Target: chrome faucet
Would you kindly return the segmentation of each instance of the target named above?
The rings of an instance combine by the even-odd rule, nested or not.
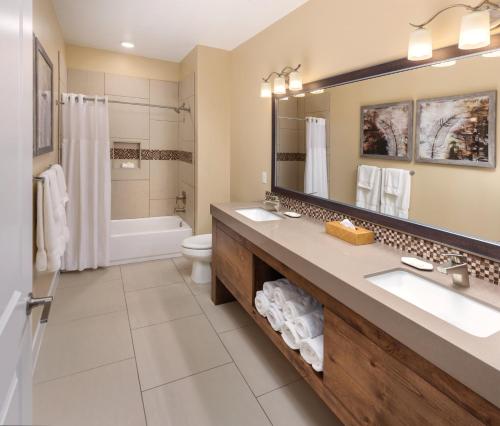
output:
[[[186,211],[186,202],[187,196],[185,191],[182,191],[181,194],[176,196],[176,201],[175,206],[173,211],[174,215],[177,213],[185,213]],[[178,202],[181,201],[182,203],[182,207],[178,207]]]
[[[439,272],[444,274],[451,275],[453,285],[454,285],[466,288],[470,287],[469,275],[467,263],[467,256],[456,253],[448,253],[442,255],[450,259],[446,264],[441,265],[437,268]]]
[[[263,205],[264,203],[265,208],[268,209],[267,206],[271,206],[271,210],[276,210],[274,211],[279,212],[280,206],[280,201],[278,196],[271,196],[269,200],[264,200]]]

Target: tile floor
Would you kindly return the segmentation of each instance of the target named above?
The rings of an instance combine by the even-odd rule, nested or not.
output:
[[[210,297],[209,285],[196,285],[189,279],[190,265],[184,258],[148,262],[79,273],[63,274],[55,298],[34,378],[34,422],[39,425],[90,426],[142,426],[228,426],[279,425],[294,426],[339,425],[338,421],[236,302],[214,307]]]

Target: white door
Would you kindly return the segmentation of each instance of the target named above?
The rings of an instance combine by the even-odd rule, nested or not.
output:
[[[32,107],[32,0],[0,0],[0,425],[31,424],[32,365],[31,360],[31,320],[26,314],[26,300],[32,286]]]

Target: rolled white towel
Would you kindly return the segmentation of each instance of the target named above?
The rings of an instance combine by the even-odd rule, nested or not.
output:
[[[324,348],[323,343],[323,334],[312,339],[308,339],[300,341],[300,353],[303,358],[308,364],[312,365],[313,369],[318,372],[324,371],[323,370]]]
[[[295,300],[288,300],[285,304],[283,308],[283,312],[287,320],[294,320],[299,317],[318,309],[321,305],[315,299],[308,295],[300,297],[302,298],[299,301]]]
[[[279,306],[272,302],[269,307],[268,311],[267,312],[267,319],[271,326],[275,331],[281,331],[282,327],[285,323],[285,319],[283,314]]]
[[[285,342],[290,348],[295,350],[299,349],[300,339],[296,331],[294,323],[291,321],[285,321],[281,331],[282,337]]]
[[[274,290],[274,302],[283,310],[287,301],[295,301],[299,304],[303,298],[303,295],[298,291],[297,287],[292,285],[282,287],[276,287]]]
[[[274,302],[274,292],[275,288],[280,287],[285,287],[290,285],[289,281],[284,278],[282,278],[277,280],[264,282],[263,287],[263,291],[266,296],[270,302]]]
[[[301,339],[315,338],[323,333],[323,310],[320,308],[311,312],[299,317],[295,319],[295,324],[297,333]]]
[[[260,315],[266,317],[268,309],[269,309],[271,303],[264,293],[263,291],[257,291],[255,298],[255,306]]]

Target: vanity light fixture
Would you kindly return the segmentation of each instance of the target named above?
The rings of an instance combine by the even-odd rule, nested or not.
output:
[[[134,43],[126,41],[122,41],[121,44],[122,47],[129,49],[131,49],[135,47]]]
[[[456,60],[450,60],[448,61],[440,62],[432,65],[432,67],[439,68],[444,68],[453,66],[456,64]]]
[[[267,77],[262,79],[260,92],[260,96],[264,98],[270,98],[272,94],[281,95],[287,93],[287,79],[288,81],[288,90],[293,91],[302,90],[302,78],[299,70],[302,64],[300,64],[295,68],[287,66],[280,71],[282,72],[271,72]],[[271,84],[270,80],[273,75],[277,75],[272,84],[272,91],[271,88]]]
[[[476,49],[488,46],[490,43],[490,38],[491,30],[498,28],[500,24],[496,19],[492,25],[491,14],[500,12],[500,4],[490,0],[483,0],[477,6],[472,6],[465,4],[454,4],[442,9],[436,13],[428,20],[420,24],[409,24],[416,29],[410,35],[408,50],[408,59],[414,61],[426,60],[432,58],[432,38],[431,31],[426,26],[441,14],[446,11],[457,7],[466,8],[469,12],[462,17],[459,40],[459,48],[465,50]]]

